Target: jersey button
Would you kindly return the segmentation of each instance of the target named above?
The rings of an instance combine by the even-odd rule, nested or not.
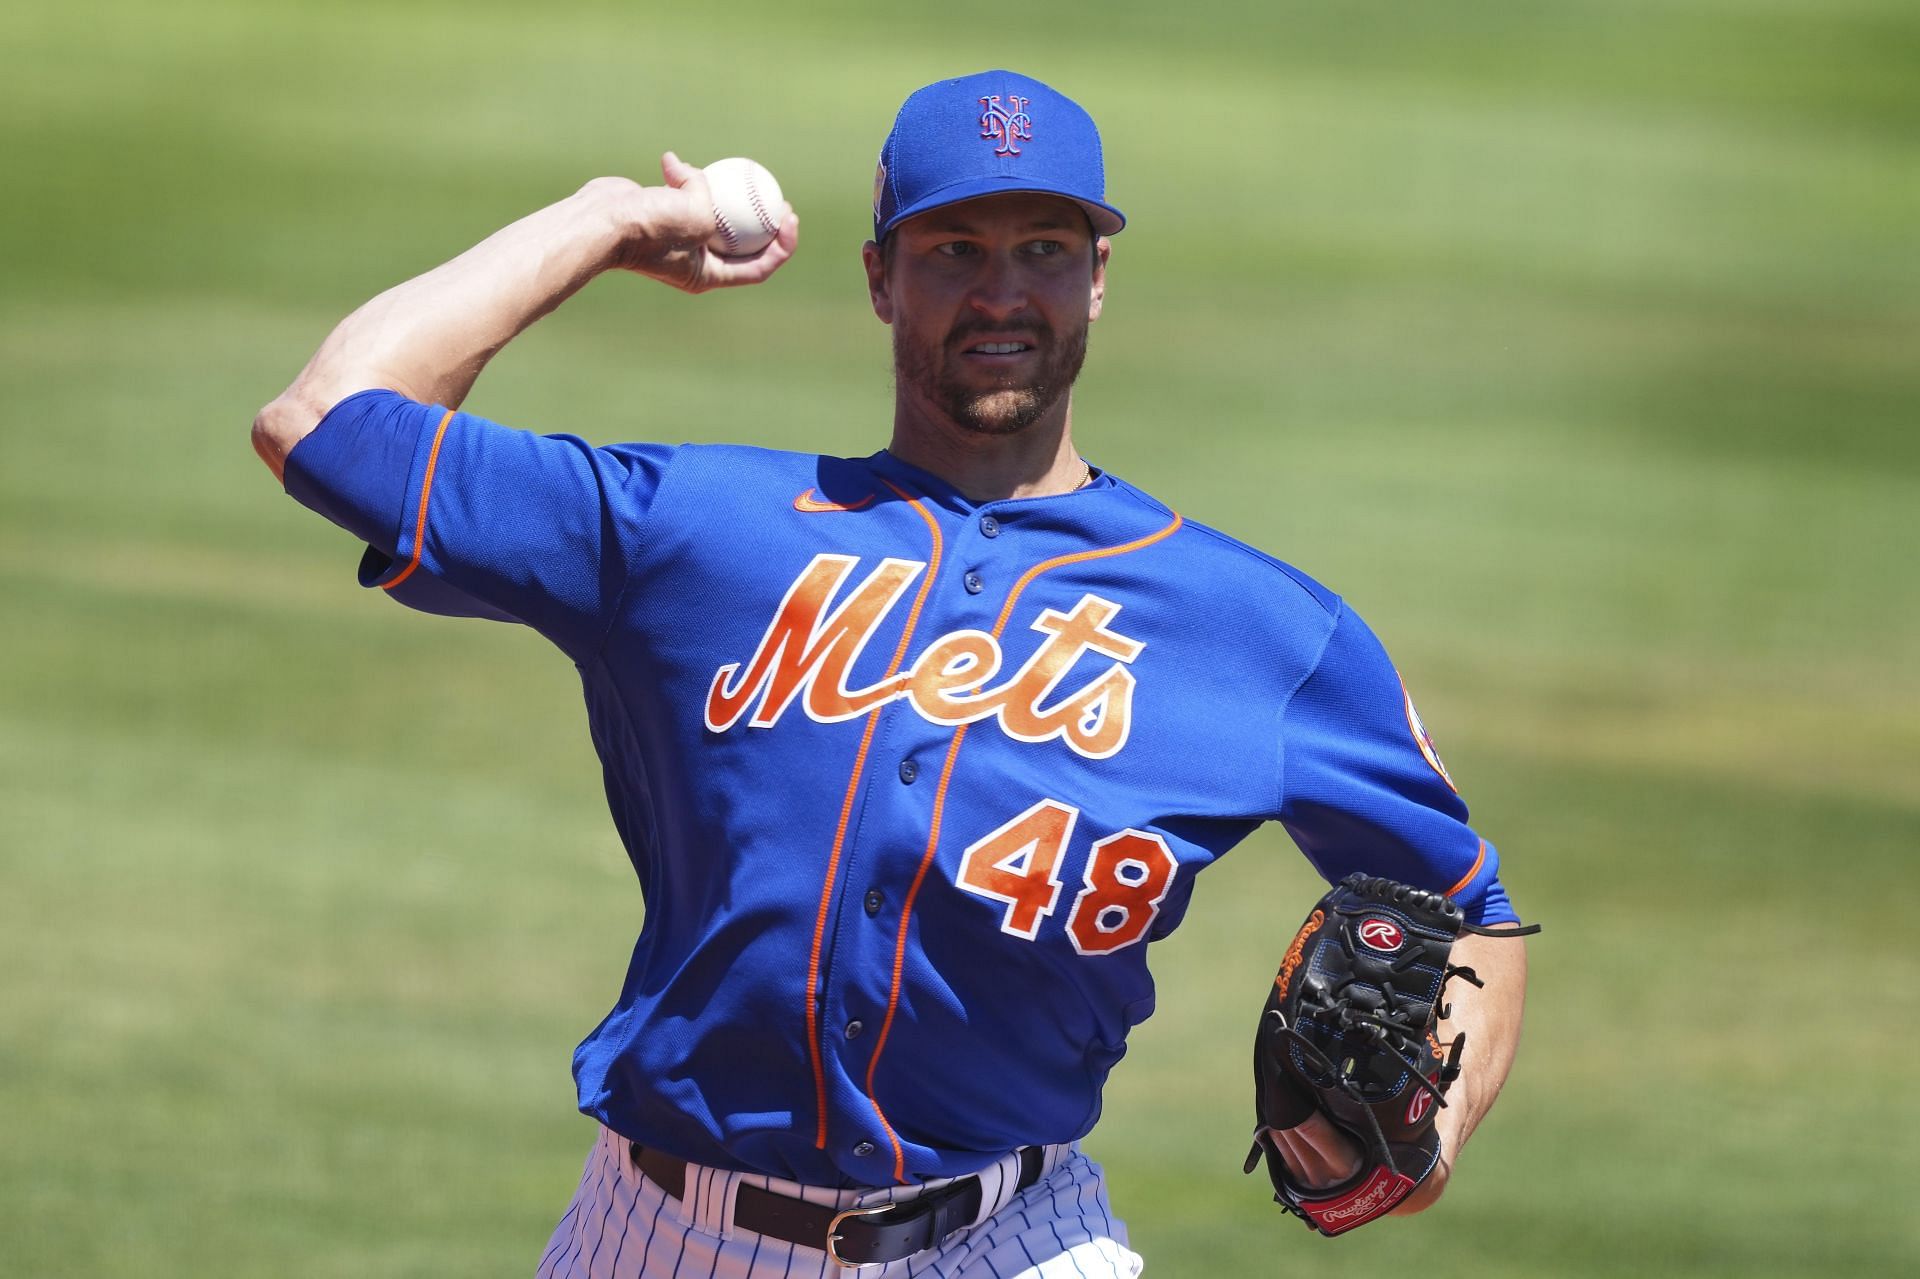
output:
[[[981,518],[979,525],[981,533],[988,538],[996,538],[1000,531],[1000,524],[994,516],[986,515]]]
[[[899,776],[903,783],[911,785],[916,781],[919,771],[917,763],[913,758],[902,759],[898,769]]]
[[[863,1158],[871,1156],[876,1150],[874,1143],[863,1139],[853,1147],[853,1153],[856,1157]]]
[[[882,893],[877,889],[870,889],[864,896],[864,906],[866,913],[870,916],[875,916],[879,913],[884,901]]]
[[[966,591],[971,594],[980,594],[984,588],[984,582],[977,572],[970,571],[964,576],[963,583]]]
[[[863,1030],[863,1024],[860,1020],[856,1019],[847,1023],[844,1029],[845,1037],[849,1040],[857,1039]]]

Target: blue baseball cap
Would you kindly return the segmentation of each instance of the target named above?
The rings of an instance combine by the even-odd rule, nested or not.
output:
[[[1085,210],[1097,234],[1112,235],[1125,227],[1124,214],[1106,202],[1101,140],[1093,119],[1076,102],[1041,82],[1003,69],[930,84],[906,98],[881,151],[874,192],[874,239],[880,242],[899,222],[932,209],[988,195],[1019,192],[1051,193],[1073,200]]]

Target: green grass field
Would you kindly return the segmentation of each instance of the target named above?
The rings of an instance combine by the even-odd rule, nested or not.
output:
[[[1248,1035],[1281,947],[1315,889],[1283,836],[1255,839],[1202,881],[1189,927],[1159,948],[1160,1013],[1138,1033],[1090,1142],[1154,1276],[1360,1275],[1601,1276],[1863,1279],[1920,1273],[1920,1094],[1908,1076],[1920,1020],[1920,861],[1920,11],[1908,0],[1500,0],[1481,3],[1072,4],[1018,9],[738,3],[722,18],[649,4],[28,2],[0,14],[0,591],[0,1275],[527,1276],[591,1140],[572,1108],[567,1054],[613,999],[640,903],[607,819],[569,665],[526,631],[419,618],[352,586],[355,547],[282,496],[248,449],[246,426],[346,310],[597,173],[648,175],[659,149],[767,161],[805,217],[801,256],[768,288],[691,300],[627,279],[601,281],[495,362],[470,404],[510,423],[607,439],[731,440],[863,454],[883,442],[890,404],[884,331],[868,314],[857,265],[874,155],[901,95],[933,77],[1011,63],[1080,96],[1105,127],[1113,199],[1129,213],[1075,417],[1093,460],[1334,584],[1387,639],[1528,916],[1541,919],[1527,1039],[1511,1085],[1438,1211],[1328,1244],[1282,1218],[1238,1167],[1249,1122]]]

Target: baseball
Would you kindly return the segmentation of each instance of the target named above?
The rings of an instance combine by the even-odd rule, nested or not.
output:
[[[704,168],[714,206],[715,230],[707,244],[716,252],[727,257],[746,257],[759,253],[779,232],[783,198],[777,179],[763,166],[749,158],[735,157],[717,161]]]

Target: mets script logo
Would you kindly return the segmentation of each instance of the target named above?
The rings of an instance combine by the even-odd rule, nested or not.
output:
[[[1356,934],[1363,943],[1373,949],[1385,952],[1398,950],[1405,938],[1401,928],[1390,920],[1379,917],[1370,917],[1359,924]]]
[[[829,612],[858,561],[855,556],[816,554],[787,592],[750,659],[720,666],[711,682],[703,714],[708,730],[725,733],[752,710],[749,726],[771,728],[796,701],[809,718],[825,724],[853,719],[893,700],[905,699],[920,716],[934,723],[955,726],[996,717],[1008,736],[1033,744],[1060,737],[1076,754],[1095,759],[1109,758],[1123,747],[1129,734],[1134,677],[1126,668],[1146,646],[1106,627],[1122,609],[1117,603],[1086,593],[1068,613],[1046,609],[1029,625],[1047,638],[1017,671],[990,688],[1004,660],[998,639],[985,631],[964,629],[938,637],[908,667],[866,688],[849,688],[850,669],[926,564],[888,557]],[[1088,653],[1116,659],[1084,686],[1063,694],[1056,687]]]
[[[1032,140],[1032,121],[1026,110],[1031,98],[1011,94],[1006,96],[1010,105],[1003,105],[1001,95],[979,98],[983,108],[981,119],[981,138],[996,141],[996,155],[1021,154],[1019,142]]]

